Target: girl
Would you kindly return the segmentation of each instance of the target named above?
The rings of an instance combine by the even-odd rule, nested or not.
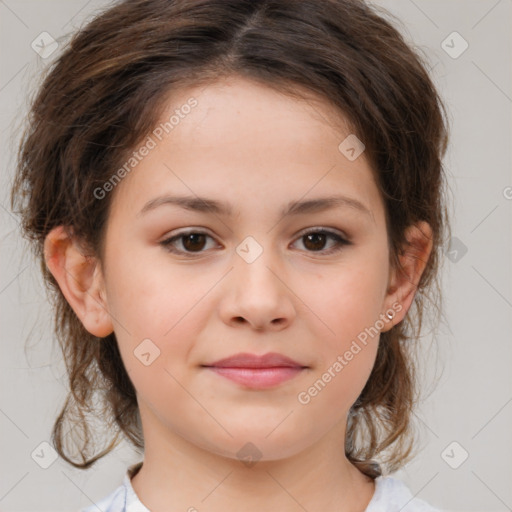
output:
[[[25,234],[33,240],[49,287],[54,291],[57,332],[69,374],[70,393],[55,423],[52,441],[60,456],[76,467],[86,469],[114,449],[123,435],[143,452],[143,461],[128,469],[121,487],[83,511],[319,511],[434,511],[389,474],[404,465],[412,450],[411,417],[416,398],[410,344],[419,337],[425,296],[436,289],[440,252],[448,226],[444,202],[442,158],[448,145],[444,108],[423,63],[392,25],[361,0],[129,0],[118,2],[82,29],[50,70],[30,110],[29,127],[22,142],[12,200],[23,217]],[[98,417],[113,432],[106,445],[97,444],[92,423]]]

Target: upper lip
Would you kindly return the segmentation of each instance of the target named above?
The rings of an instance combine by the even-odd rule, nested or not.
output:
[[[284,367],[295,367],[304,368],[305,366],[295,361],[290,358],[278,353],[271,352],[263,355],[259,355],[248,353],[239,353],[203,366],[213,367],[236,368],[261,368]]]

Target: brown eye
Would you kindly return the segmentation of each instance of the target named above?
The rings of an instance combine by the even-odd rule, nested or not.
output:
[[[191,233],[193,234],[188,234],[181,237],[183,245],[187,251],[199,251],[203,249],[205,245],[206,241],[206,237],[202,234],[198,233]]]
[[[206,233],[191,231],[189,232],[179,234],[160,242],[160,245],[164,246],[168,251],[179,254],[195,253],[200,254],[201,252],[205,252],[204,250],[207,245],[208,239],[212,239],[212,237]]]
[[[304,236],[305,242],[304,244],[307,249],[315,251],[320,250],[324,248],[327,238],[326,233],[315,232],[317,233],[311,233]]]
[[[309,252],[318,252],[324,255],[327,255],[338,251],[347,245],[351,245],[351,242],[342,237],[338,234],[334,232],[325,230],[314,230],[304,234],[297,240],[302,240],[306,251]],[[329,240],[334,240],[330,248],[325,248]]]

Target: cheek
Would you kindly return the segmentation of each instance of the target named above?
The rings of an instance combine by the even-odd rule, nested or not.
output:
[[[129,257],[118,256],[108,275],[107,290],[110,311],[114,319],[115,331],[124,364],[137,389],[150,391],[156,387],[163,385],[172,387],[172,377],[165,371],[167,370],[182,383],[187,377],[187,362],[194,347],[194,342],[205,328],[208,320],[208,293],[220,277],[206,272],[198,274],[191,266],[187,269],[176,266],[166,265],[161,256],[149,261],[132,253]],[[151,363],[146,367],[141,357],[149,352]]]
[[[166,259],[155,249],[155,258],[148,258],[147,250],[139,256],[133,252],[129,256],[116,258],[112,252],[112,263],[107,284],[108,301],[111,314],[130,332],[135,336],[162,338],[172,329],[190,314],[196,313],[196,307],[208,292],[214,279],[206,273],[200,274],[189,268],[166,264]]]
[[[362,263],[352,266],[348,265],[329,274],[323,274],[310,283],[308,296],[310,299],[307,305],[324,323],[329,334],[325,338],[331,347],[339,349],[366,329],[375,325],[381,313],[387,281],[386,267],[377,265],[373,261],[373,265]]]
[[[375,359],[379,343],[381,326],[379,322],[387,281],[387,267],[385,261],[371,255],[367,257],[359,253],[352,263],[332,271],[315,276],[315,280],[307,285],[310,291],[307,305],[321,321],[321,341],[318,345],[318,370],[312,381],[311,395],[304,390],[320,409],[334,403],[348,408],[359,395],[371,372]]]
[[[334,423],[338,419],[341,411],[347,411],[361,393],[371,373],[379,345],[380,333],[376,325],[381,312],[383,288],[379,273],[371,272],[366,268],[364,272],[356,272],[352,268],[346,272],[338,272],[336,277],[317,279],[309,307],[321,319],[322,331],[318,344],[316,370],[309,380],[308,387],[302,388],[302,394],[297,397],[299,402],[313,415],[328,415]]]

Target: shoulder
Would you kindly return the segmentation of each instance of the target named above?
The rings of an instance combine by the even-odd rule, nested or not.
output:
[[[143,463],[138,463],[128,468],[121,485],[108,495],[100,500],[89,506],[80,510],[79,512],[98,512],[99,509],[103,512],[149,512],[147,508],[139,501],[131,485],[131,478],[140,468]]]
[[[80,510],[79,512],[97,512],[99,509],[103,512],[126,512],[126,488],[124,484],[116,488],[112,493],[91,505],[87,507]]]
[[[442,512],[424,501],[413,496],[411,492],[403,482],[395,478],[389,476],[385,477],[382,476],[375,479],[375,493],[365,512]]]

